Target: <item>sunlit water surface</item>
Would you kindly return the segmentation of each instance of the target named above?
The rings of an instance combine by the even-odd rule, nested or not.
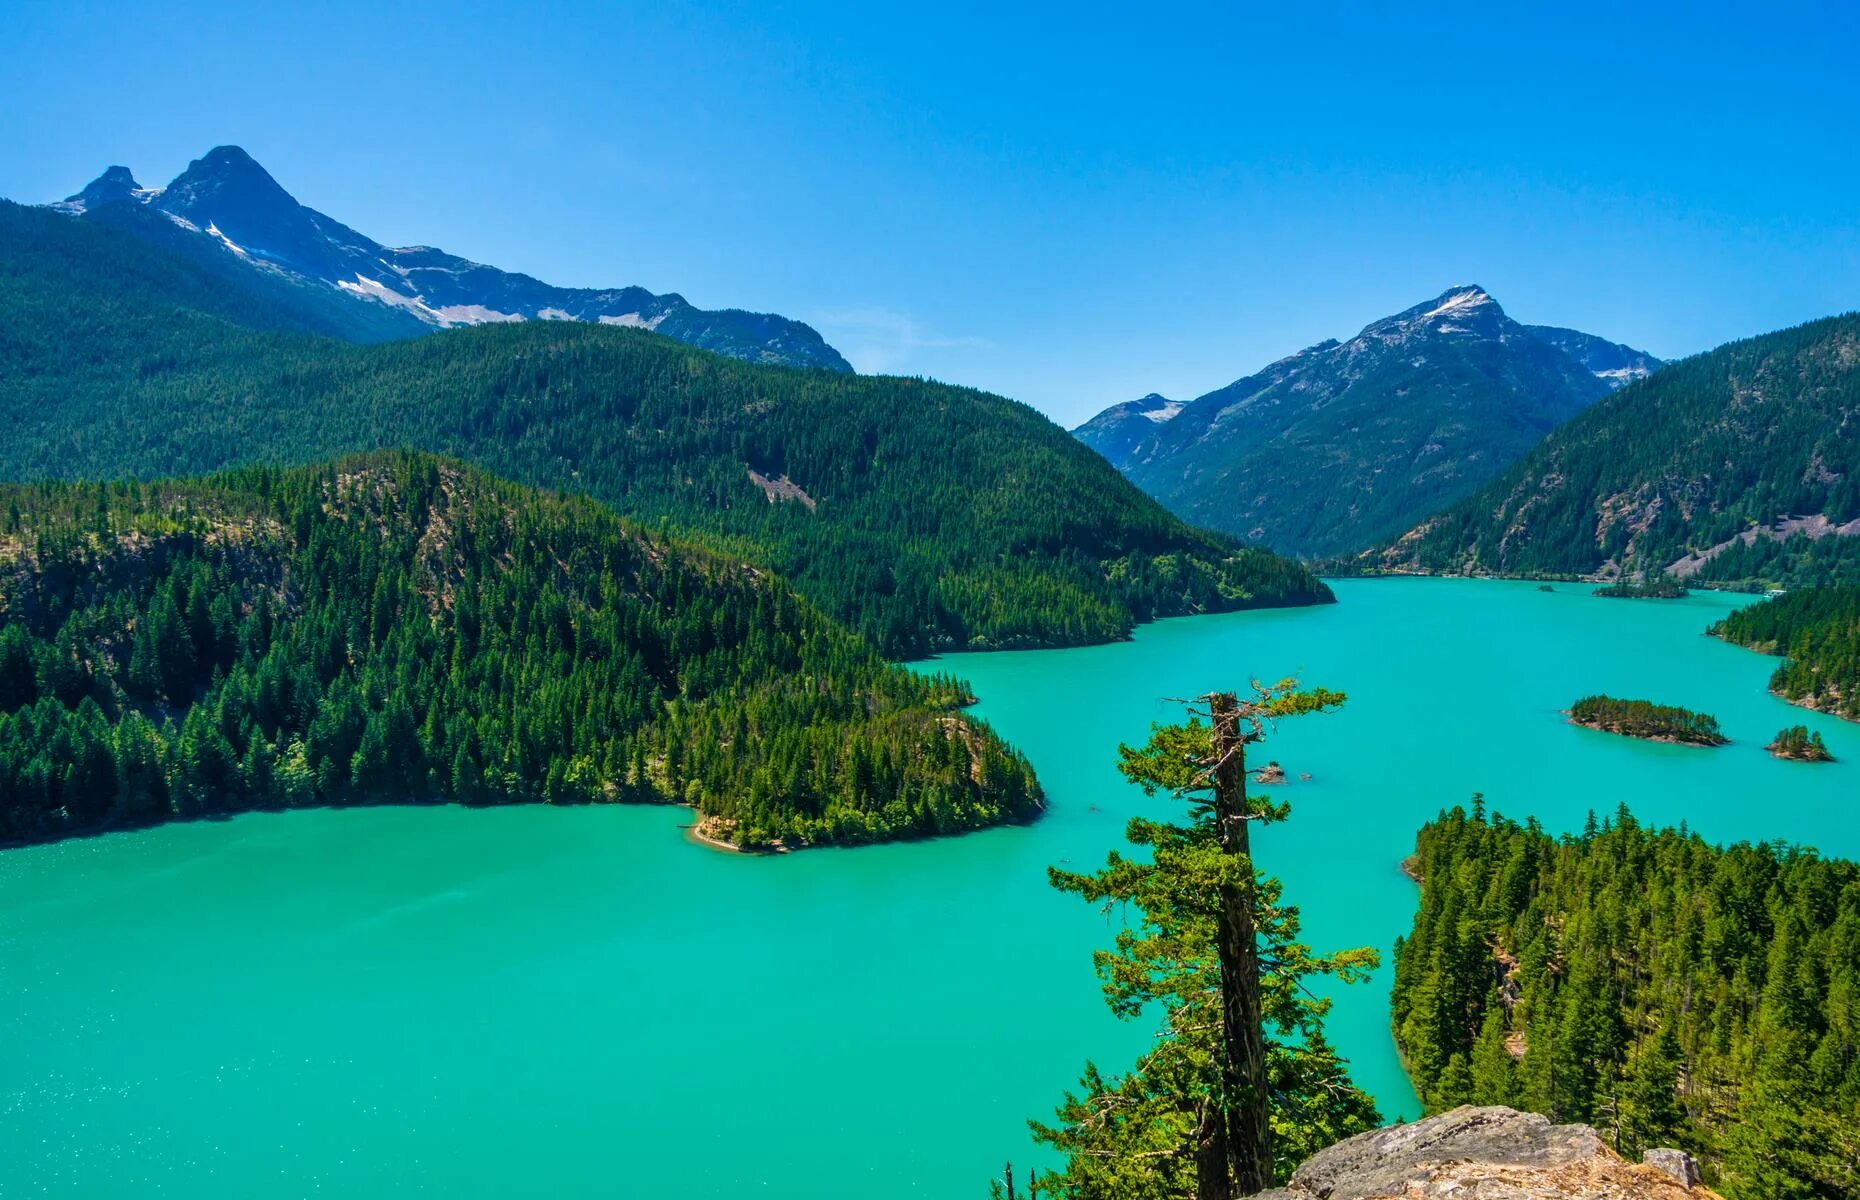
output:
[[[1481,790],[1494,808],[1565,831],[1625,800],[1645,822],[1685,822],[1713,839],[1784,839],[1860,855],[1860,727],[1792,709],[1764,692],[1772,661],[1700,635],[1742,599],[1706,594],[1675,602],[1607,601],[1575,586],[1394,579],[1338,584],[1339,606],[1159,622],[1120,646],[949,658],[933,665],[973,680],[983,716],[1032,757],[1050,796],[1039,824],[935,842],[754,860],[701,849],[680,836],[681,809],[381,808],[245,816],[0,852],[0,1194],[79,1196],[484,1196],[975,1197],[1003,1160],[1034,1161],[1023,1121],[1045,1115],[1088,1055],[1110,1068],[1125,1064],[1152,1034],[1103,1010],[1088,957],[1112,932],[1104,916],[1046,887],[1046,865],[1096,863],[1146,801],[1114,774],[1114,748],[1173,711],[1161,699],[1293,673],[1351,695],[1344,712],[1283,725],[1268,754],[1311,779],[1281,789],[1295,816],[1260,835],[1262,864],[1284,879],[1316,947],[1389,946],[1410,922],[1415,889],[1397,870],[1421,821]],[[1734,743],[1716,751],[1647,744],[1569,727],[1558,710],[1596,690],[1713,711]],[[1416,1111],[1386,1032],[1387,969],[1341,997],[1332,1034],[1389,1117]],[[1817,727],[1843,762],[1827,767],[1778,762],[1760,748],[1781,725]]]

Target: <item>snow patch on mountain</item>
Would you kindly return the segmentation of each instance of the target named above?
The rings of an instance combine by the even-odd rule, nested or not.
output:
[[[450,325],[474,325],[478,324],[520,322],[526,319],[523,314],[502,312],[481,304],[455,304],[434,309],[440,319]]]
[[[1493,302],[1491,297],[1482,289],[1476,286],[1467,285],[1450,291],[1430,310],[1421,315],[1420,320],[1426,320]]]
[[[235,254],[245,258],[251,257],[247,252],[210,222],[206,228],[205,232],[216,239],[227,249]]]
[[[645,317],[638,311],[615,315],[600,315],[597,319],[599,324],[611,326],[656,330],[665,320],[670,312],[663,312],[651,317]]]

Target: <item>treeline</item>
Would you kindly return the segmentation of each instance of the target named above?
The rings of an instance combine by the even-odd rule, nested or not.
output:
[[[1486,487],[1368,558],[1379,565],[1449,571],[1467,569],[1525,575],[1589,575],[1610,561],[1631,569],[1660,572],[1693,552],[1724,548],[1700,568],[1698,580],[1788,583],[1860,582],[1860,545],[1845,537],[1741,540],[1754,527],[1770,527],[1781,516],[1824,516],[1837,525],[1860,517],[1860,451],[1848,423],[1860,404],[1860,314],[1847,314],[1739,341],[1666,367],[1610,396],[1551,433],[1535,450]]]
[[[1713,633],[1729,641],[1766,653],[1786,655],[1787,661],[1771,676],[1771,689],[1788,700],[1853,720],[1860,720],[1860,586],[1798,590],[1736,611],[1713,627]]]
[[[1689,592],[1681,581],[1669,574],[1662,573],[1652,578],[1640,581],[1624,578],[1612,584],[1598,588],[1592,594],[1606,598],[1655,599],[1672,599],[1685,597]]]
[[[99,479],[208,471],[245,463],[298,463],[402,445],[459,457],[521,482],[586,493],[649,525],[675,528],[782,573],[805,596],[895,658],[948,648],[1059,645],[1111,640],[1152,616],[1331,600],[1329,589],[1298,564],[1185,525],[1034,409],[987,393],[920,380],[754,366],[641,331],[556,322],[489,326],[371,347],[232,324],[198,275],[122,268],[163,252],[114,231],[0,203],[0,321],[12,332],[0,345],[0,477]],[[807,497],[771,502],[751,473],[789,482]]]
[[[1638,699],[1619,699],[1603,695],[1596,695],[1577,700],[1570,710],[1570,718],[1576,724],[1608,732],[1654,740],[1666,740],[1708,746],[1722,744],[1726,741],[1714,716],[1675,706],[1658,704]]]
[[[772,576],[720,554],[679,545],[625,523],[599,504],[526,490],[427,455],[379,454],[317,468],[241,470],[200,483],[0,486],[0,841],[43,839],[92,829],[249,808],[440,799],[477,803],[634,800],[690,803],[739,843],[850,841],[948,832],[1034,816],[1041,804],[1029,765],[985,728],[955,711],[968,698],[962,685],[893,668]]]
[[[1595,1126],[1631,1157],[1647,1146],[1678,1144],[1701,1157],[1709,1178],[1730,1200],[1789,1200],[1860,1195],[1860,866],[1777,845],[1712,846],[1684,830],[1644,830],[1625,810],[1576,837],[1552,838],[1539,827],[1486,816],[1477,802],[1471,815],[1457,808],[1422,828],[1412,866],[1423,885],[1411,936],[1397,944],[1392,1013],[1397,1041],[1430,1112],[1466,1103],[1508,1104]]]

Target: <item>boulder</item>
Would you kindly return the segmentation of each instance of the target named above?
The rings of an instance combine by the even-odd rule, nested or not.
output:
[[[1717,1200],[1715,1194],[1698,1185],[1697,1166],[1678,1151],[1649,1151],[1649,1164],[1630,1164],[1608,1147],[1593,1129],[1579,1125],[1554,1125],[1545,1117],[1501,1107],[1463,1107],[1416,1122],[1386,1127],[1343,1141],[1315,1154],[1297,1169],[1286,1187],[1260,1194],[1258,1200],[1691,1200]],[[1684,1161],[1676,1164],[1663,1157],[1670,1154]]]

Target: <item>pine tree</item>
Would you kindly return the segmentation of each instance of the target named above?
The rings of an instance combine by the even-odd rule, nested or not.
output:
[[[1035,1125],[1036,1136],[1066,1155],[1067,1166],[1043,1179],[1041,1195],[1079,1200],[1188,1195],[1213,1200],[1260,1191],[1321,1145],[1376,1124],[1373,1103],[1349,1083],[1342,1064],[1321,1034],[1328,1003],[1302,991],[1303,980],[1321,973],[1358,981],[1377,961],[1370,949],[1319,957],[1298,941],[1297,910],[1283,904],[1279,882],[1257,874],[1246,833],[1249,823],[1284,819],[1288,809],[1246,796],[1244,752],[1282,718],[1334,708],[1344,700],[1338,692],[1300,690],[1287,679],[1240,701],[1231,693],[1206,697],[1209,725],[1193,715],[1187,724],[1157,727],[1143,748],[1121,747],[1120,771],[1150,793],[1168,792],[1189,802],[1183,823],[1134,819],[1126,838],[1148,855],[1112,854],[1103,870],[1087,874],[1052,869],[1053,885],[1097,904],[1129,906],[1141,915],[1137,926],[1119,931],[1114,949],[1097,955],[1109,1005],[1122,1017],[1160,1010],[1165,1028],[1155,1048],[1119,1079],[1087,1065],[1081,1092],[1067,1096],[1055,1126]]]
[[[1678,1092],[1683,1059],[1680,1045],[1669,1023],[1630,1060],[1621,1092],[1621,1151],[1632,1158],[1638,1158],[1641,1151],[1649,1147],[1677,1145],[1683,1138],[1687,1115]]]

